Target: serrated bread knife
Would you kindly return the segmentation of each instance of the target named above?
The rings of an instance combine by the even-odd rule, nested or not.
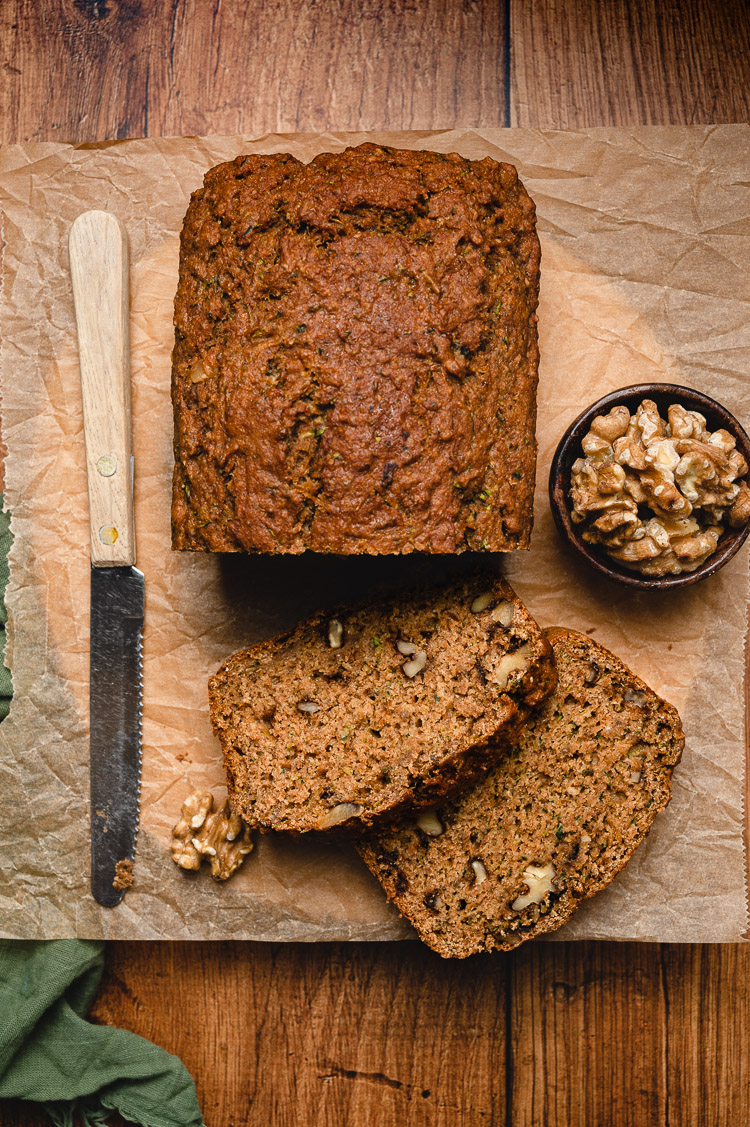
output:
[[[145,593],[144,576],[136,567],[133,503],[133,472],[130,401],[128,248],[126,232],[116,217],[103,211],[87,211],[74,220],[69,235],[70,267],[78,337],[89,501],[91,557],[90,708],[91,887],[95,899],[103,906],[113,907],[122,900],[134,856],[139,818],[142,695],[141,654]]]

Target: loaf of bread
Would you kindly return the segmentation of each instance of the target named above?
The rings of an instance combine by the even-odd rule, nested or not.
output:
[[[174,413],[173,548],[218,552],[377,554],[507,551],[530,546],[535,466],[535,408],[538,359],[536,320],[540,254],[533,204],[511,165],[428,152],[391,150],[367,144],[340,153],[319,155],[306,166],[289,155],[248,155],[213,168],[191,200],[182,231],[175,322],[172,387]]]
[[[502,740],[511,738],[531,709],[551,691],[555,678],[549,643],[509,586],[499,578],[482,575],[411,591],[365,607],[317,615],[286,634],[232,656],[209,682],[210,718],[223,748],[233,809],[253,828],[301,833],[312,830],[362,830],[411,808],[422,808],[466,786],[500,756]]]
[[[623,867],[647,834],[656,815],[670,800],[672,772],[685,742],[676,710],[658,697],[613,655],[586,636],[567,630],[549,630],[558,672],[558,686],[524,726],[514,746],[471,791],[393,829],[369,836],[358,843],[361,856],[423,940],[442,956],[462,957],[494,949],[510,950],[527,939],[560,927],[584,899],[604,888]]]

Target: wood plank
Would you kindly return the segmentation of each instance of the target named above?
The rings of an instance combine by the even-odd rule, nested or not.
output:
[[[714,124],[749,120],[750,114],[750,7],[742,0],[605,0],[511,0],[511,124],[520,127],[579,128],[608,125]]]
[[[220,0],[174,0],[169,4],[83,0],[8,0],[0,9],[0,141],[29,140],[91,141],[112,138],[218,132],[254,135],[275,131],[431,128],[506,124],[505,80],[507,45],[507,7],[492,0],[310,0],[256,0],[222,4]]]
[[[616,1122],[618,1127],[666,1126],[668,1101],[666,1061],[667,1034],[660,948],[652,945],[587,943],[577,944],[536,943],[520,949],[511,966],[511,1012],[510,1037],[512,1068],[509,1096],[512,1127],[585,1127]]]
[[[47,0],[40,4],[32,0],[13,0],[0,6],[0,119],[2,123],[1,142],[29,140],[83,141],[144,135],[147,120],[149,59],[162,39],[168,41],[167,5],[149,5],[159,17],[144,17],[138,0],[115,5],[109,0]]]
[[[750,1068],[745,1031],[750,1027],[750,947],[617,944],[536,944],[523,947],[511,965],[511,1009],[510,1040],[512,1067],[509,1103],[513,1127],[579,1127],[616,1122],[618,1127],[636,1127],[681,1124],[733,1127],[748,1121]]]
[[[667,1006],[667,1062],[670,1123],[715,1127],[737,1127],[750,1122],[750,1052],[748,1046],[748,1031],[750,1027],[750,946],[726,946],[669,947],[662,963],[662,980]]]

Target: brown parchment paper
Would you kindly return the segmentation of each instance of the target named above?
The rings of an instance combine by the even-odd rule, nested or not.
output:
[[[264,837],[239,874],[224,886],[177,870],[168,856],[169,834],[185,795],[200,786],[223,792],[222,766],[207,716],[206,678],[229,653],[290,623],[317,606],[461,561],[223,558],[169,551],[169,501],[171,468],[170,355],[179,230],[189,197],[210,165],[248,151],[290,151],[302,159],[366,140],[515,162],[538,208],[543,260],[540,310],[539,460],[533,548],[502,561],[512,583],[543,625],[565,624],[587,631],[617,653],[682,712],[687,738],[685,756],[674,777],[674,799],[626,870],[561,931],[558,936],[677,941],[738,941],[747,925],[742,803],[745,699],[744,651],[749,557],[745,549],[715,578],[673,595],[633,594],[589,573],[562,550],[545,499],[550,455],[565,426],[589,401],[618,386],[653,379],[687,383],[719,398],[747,424],[750,419],[750,259],[750,129],[741,126],[548,132],[513,130],[168,139],[77,146],[38,144],[8,147],[0,156],[0,199],[5,243],[2,304],[3,430],[8,449],[6,501],[15,535],[8,597],[11,663],[15,694],[10,716],[0,727],[0,930],[5,937],[242,938],[261,940],[394,939],[412,936],[348,845]],[[138,561],[146,577],[142,815],[133,886],[117,910],[99,909],[88,892],[88,528],[78,367],[66,248],[69,225],[79,212],[90,207],[109,209],[125,222],[131,243],[132,361]]]

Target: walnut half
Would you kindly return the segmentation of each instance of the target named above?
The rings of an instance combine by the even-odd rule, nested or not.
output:
[[[228,798],[217,811],[213,811],[214,799],[210,792],[200,791],[190,795],[183,804],[180,819],[172,831],[171,855],[175,863],[183,869],[197,871],[204,859],[209,861],[212,877],[218,881],[226,881],[242,865],[244,858],[254,849],[250,830],[233,811]]]

